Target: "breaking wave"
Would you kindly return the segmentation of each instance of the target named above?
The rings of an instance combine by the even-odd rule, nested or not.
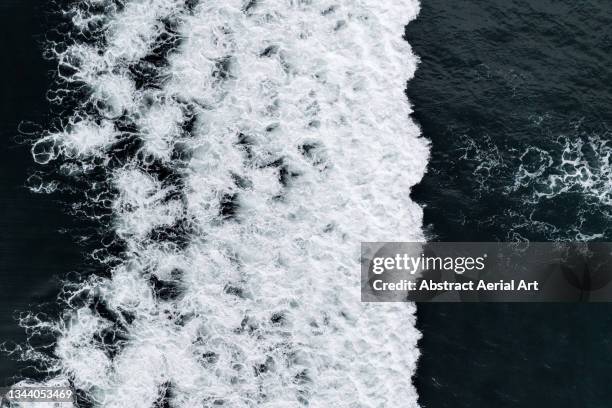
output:
[[[411,110],[403,90],[416,69],[417,59],[402,37],[405,25],[419,13],[417,0],[249,0],[86,0],[65,11],[72,29],[49,49],[58,62],[58,86],[49,97],[70,111],[59,128],[42,135],[31,148],[36,162],[47,165],[54,177],[35,175],[30,188],[46,193],[62,185],[85,196],[74,211],[98,222],[103,232],[102,245],[92,254],[108,272],[67,281],[60,297],[63,313],[55,320],[29,314],[21,321],[32,337],[50,335],[55,339],[51,353],[42,352],[32,343],[22,350],[22,358],[36,360],[52,383],[71,383],[79,392],[79,406],[112,407],[405,407],[418,406],[411,379],[418,355],[413,304],[360,304],[359,241],[422,241],[422,209],[409,198],[410,188],[422,178],[428,160],[428,145],[409,116]]]

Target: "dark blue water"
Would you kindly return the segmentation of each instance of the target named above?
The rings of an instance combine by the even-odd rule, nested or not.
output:
[[[432,143],[432,157],[427,174],[412,196],[425,206],[425,221],[431,241],[562,240],[611,240],[611,177],[610,168],[612,136],[607,128],[612,121],[612,69],[612,1],[531,1],[505,0],[448,2],[441,0],[423,1],[420,17],[407,27],[406,37],[422,61],[415,77],[408,85],[408,95],[415,108],[414,117]],[[418,326],[423,333],[422,356],[415,380],[423,407],[608,407],[612,402],[612,390],[608,383],[612,368],[612,305],[418,304]]]
[[[76,269],[81,270],[84,263],[82,247],[76,244],[74,238],[61,231],[74,228],[74,218],[68,215],[61,196],[34,195],[25,187],[27,178],[36,170],[31,158],[29,145],[20,142],[23,138],[18,131],[20,123],[29,121],[44,125],[48,123],[49,106],[46,101],[46,92],[49,88],[53,63],[42,59],[42,45],[45,34],[54,23],[49,17],[50,4],[46,1],[35,0],[0,1],[0,48],[3,58],[0,70],[2,81],[0,88],[0,342],[21,343],[25,340],[24,330],[17,325],[16,317],[19,312],[34,309],[41,312],[54,313],[43,304],[54,299],[58,291],[57,277]],[[27,364],[16,361],[5,354],[0,352],[0,386],[4,386],[15,375],[35,375],[34,369]],[[35,307],[42,304],[42,308]]]
[[[433,141],[433,152],[428,174],[414,194],[415,199],[427,205],[425,222],[440,239],[460,238],[464,240],[517,240],[581,239],[588,235],[600,240],[612,238],[610,218],[612,177],[610,169],[610,135],[608,127],[612,120],[610,84],[612,80],[612,34],[608,28],[612,20],[612,3],[604,1],[467,1],[451,6],[444,0],[423,1],[420,17],[407,27],[406,36],[422,61],[415,78],[409,85],[408,92],[424,134]],[[563,164],[563,159],[579,159],[577,164]],[[552,178],[559,178],[554,188],[550,186]],[[525,173],[542,174],[528,178]]]

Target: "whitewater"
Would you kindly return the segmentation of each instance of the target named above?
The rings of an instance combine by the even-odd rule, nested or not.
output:
[[[423,178],[430,148],[410,116],[411,108],[404,91],[419,61],[403,37],[405,25],[419,14],[418,0],[115,0],[85,0],[64,11],[73,26],[60,42],[50,43],[49,52],[58,60],[57,87],[49,97],[59,105],[72,103],[59,128],[45,132],[32,146],[34,160],[61,175],[66,189],[78,185],[85,197],[75,211],[96,220],[107,235],[93,255],[109,272],[67,281],[59,299],[63,310],[56,320],[32,314],[20,321],[32,338],[48,332],[55,339],[52,353],[42,353],[33,342],[22,349],[22,358],[37,360],[46,370],[47,384],[68,384],[80,391],[80,406],[107,407],[417,407],[417,395],[411,380],[419,356],[413,303],[360,303],[360,241],[423,241],[422,209],[410,199],[410,189]],[[32,189],[47,192],[62,185],[43,181]]]

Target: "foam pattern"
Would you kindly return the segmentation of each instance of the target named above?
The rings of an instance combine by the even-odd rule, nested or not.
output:
[[[417,397],[411,379],[418,355],[414,304],[365,304],[360,302],[359,263],[360,241],[422,241],[422,209],[409,198],[411,187],[423,177],[429,154],[428,144],[409,117],[411,110],[403,90],[416,69],[417,59],[402,36],[405,25],[419,13],[417,0],[205,0],[85,0],[68,9],[75,33],[51,50],[58,61],[59,87],[51,94],[54,101],[78,100],[62,129],[43,135],[31,149],[37,163],[54,165],[74,179],[87,180],[86,205],[90,210],[112,237],[97,256],[110,273],[67,283],[62,296],[64,312],[59,320],[48,321],[30,316],[21,323],[32,333],[51,332],[57,340],[52,356],[41,356],[32,348],[25,354],[43,360],[51,381],[68,381],[80,391],[80,400],[96,407],[399,407],[417,407]]]

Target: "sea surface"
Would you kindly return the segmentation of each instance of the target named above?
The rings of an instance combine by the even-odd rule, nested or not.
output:
[[[291,2],[292,8],[256,2],[214,1],[153,0],[148,7],[119,7],[117,2],[83,1],[64,17],[49,13],[57,3],[23,0],[0,4],[0,35],[3,55],[0,124],[0,196],[2,232],[0,246],[0,336],[16,354],[0,356],[0,378],[7,384],[25,376],[64,384],[69,372],[84,401],[105,401],[106,406],[247,406],[278,403],[282,406],[347,406],[353,401],[415,406],[434,407],[607,407],[612,398],[608,381],[612,357],[612,308],[604,305],[417,305],[417,332],[412,304],[359,306],[353,271],[358,240],[413,240],[425,237],[431,240],[610,240],[611,171],[610,122],[612,46],[612,4],[604,1],[422,1],[419,17],[403,28],[417,13],[416,1]],[[428,144],[420,137],[403,92],[406,86],[415,121],[432,146],[427,172],[418,186],[428,158]],[[55,60],[42,59],[44,36],[57,42]],[[14,312],[32,312],[19,328]],[[40,138],[32,161],[29,138]],[[60,280],[70,283],[56,304]],[[424,215],[411,199],[424,206]]]
[[[47,123],[49,111],[46,95],[49,85],[49,71],[54,69],[54,64],[43,59],[42,46],[49,23],[45,13],[49,10],[49,2],[34,0],[0,1],[0,45],[4,60],[0,67],[2,82],[0,94],[0,316],[0,339],[7,342],[6,347],[12,350],[14,343],[22,343],[25,339],[25,332],[16,322],[19,313],[28,311],[43,303],[55,298],[59,289],[57,278],[83,266],[83,250],[70,235],[62,232],[76,227],[73,217],[68,216],[65,211],[66,204],[61,202],[60,196],[44,196],[32,194],[26,186],[28,177],[37,170],[31,158],[30,147],[18,129],[22,122],[36,122],[41,126]],[[0,353],[0,387],[13,383],[12,376],[35,375],[27,363],[19,363],[4,353]]]
[[[611,120],[612,42],[612,3],[605,1],[464,1],[451,5],[443,0],[422,1],[419,18],[407,26],[406,37],[421,61],[407,92],[424,135],[432,141],[431,159],[424,180],[413,190],[412,198],[425,206],[424,217],[428,239],[441,241],[592,240],[607,241],[611,240],[612,150]],[[421,354],[415,380],[422,407],[606,407],[612,400],[608,379],[612,363],[612,307],[607,304],[520,304],[448,305],[418,304],[418,327],[424,335],[419,343]]]

